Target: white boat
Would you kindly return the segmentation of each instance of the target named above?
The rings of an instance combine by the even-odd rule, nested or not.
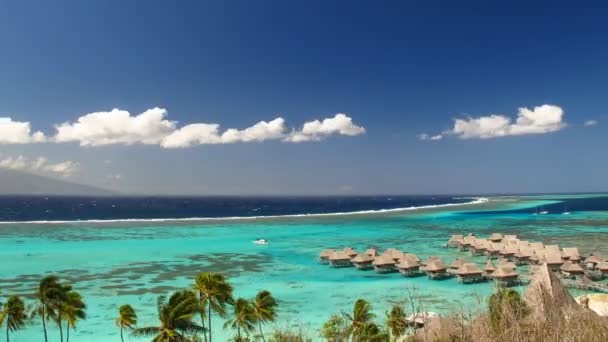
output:
[[[542,211],[538,214],[543,215],[548,214],[548,211]]]
[[[569,215],[572,213],[567,211],[565,212],[563,212],[562,215]]]
[[[269,241],[265,239],[257,239],[253,241],[254,244],[261,245],[268,245],[269,243]]]

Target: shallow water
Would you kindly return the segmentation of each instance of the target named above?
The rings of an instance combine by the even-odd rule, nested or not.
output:
[[[9,224],[0,226],[0,287],[4,294],[12,293],[29,294],[43,275],[53,273],[73,283],[87,300],[89,316],[71,336],[74,341],[117,341],[119,336],[113,322],[119,305],[129,303],[138,311],[141,326],[155,324],[156,297],[177,289],[191,286],[193,277],[200,271],[225,272],[236,289],[236,296],[253,297],[258,290],[268,289],[280,300],[279,318],[275,327],[299,327],[316,339],[321,324],[333,313],[350,310],[356,298],[365,298],[373,304],[380,320],[391,303],[404,302],[413,291],[425,310],[447,313],[453,310],[475,310],[484,305],[480,299],[492,292],[492,284],[461,285],[456,280],[432,281],[425,278],[404,278],[397,274],[378,275],[372,271],[359,271],[352,268],[332,269],[315,261],[321,249],[349,246],[359,250],[372,246],[381,248],[396,247],[422,256],[437,255],[449,263],[457,257],[464,257],[481,265],[485,264],[484,257],[472,258],[458,251],[441,247],[451,234],[472,232],[481,235],[496,232],[518,234],[522,239],[558,243],[562,246],[578,246],[584,254],[596,249],[608,254],[608,204],[608,197],[594,196],[586,206],[568,202],[568,197],[499,198],[483,204],[423,210],[360,215],[187,222],[137,222],[50,224]],[[13,341],[35,341],[41,339],[41,326],[37,323],[13,335]],[[213,328],[218,341],[223,340],[233,333],[222,328],[223,320],[215,318]],[[269,246],[254,245],[251,241],[259,237],[270,239]],[[533,215],[539,205],[551,212],[547,215]],[[565,202],[569,205],[572,215],[560,215]],[[52,330],[50,336],[58,339],[58,333]]]

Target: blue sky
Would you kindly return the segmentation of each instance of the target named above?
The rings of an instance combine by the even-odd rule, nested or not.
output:
[[[0,166],[131,193],[204,194],[291,194],[450,193],[600,191],[607,190],[608,76],[608,7],[603,2],[517,1],[506,2],[400,1],[203,1],[0,1],[0,119],[5,118],[4,132],[0,123]],[[135,116],[155,108],[163,117],[135,124]],[[90,113],[99,113],[97,119],[80,126],[73,124]],[[116,120],[111,111],[116,108],[129,113],[125,120]],[[243,131],[261,121],[268,123],[279,117],[284,121]],[[240,130],[230,137],[221,135],[230,127]],[[26,122],[32,131],[17,135]],[[307,141],[290,142],[297,135]],[[61,135],[55,126],[66,124]],[[343,113],[342,119],[325,121]]]

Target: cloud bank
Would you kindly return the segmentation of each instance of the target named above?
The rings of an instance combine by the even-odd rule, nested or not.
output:
[[[34,159],[29,159],[21,155],[17,157],[7,157],[0,160],[0,168],[27,172],[31,173],[52,175],[64,177],[70,177],[78,171],[79,165],[78,163],[71,161],[65,161],[57,163],[49,163],[46,157],[41,157]]]
[[[39,131],[32,133],[30,123],[26,122],[13,121],[10,117],[0,117],[0,144],[17,144],[40,143],[46,141],[45,135]]]
[[[559,131],[567,126],[563,120],[564,112],[562,108],[554,105],[545,104],[531,109],[524,107],[519,108],[515,120],[503,114],[491,114],[475,118],[471,117],[464,119],[455,119],[453,128],[436,135],[422,134],[418,135],[419,140],[441,140],[443,137],[451,135],[456,136],[461,139],[489,139],[502,137],[526,135],[539,134],[544,134]]]
[[[330,118],[305,122],[301,129],[289,129],[281,116],[269,121],[260,121],[251,126],[242,129],[228,128],[222,131],[219,123],[193,123],[178,127],[177,122],[167,120],[167,110],[162,108],[151,108],[142,113],[134,115],[125,110],[115,109],[105,112],[96,112],[83,115],[74,121],[55,125],[56,135],[49,137],[40,132],[31,133],[29,122],[16,122],[8,118],[0,118],[0,144],[25,144],[37,142],[76,143],[82,146],[126,145],[140,144],[147,145],[158,145],[164,148],[183,148],[199,145],[261,142],[271,140],[277,140],[285,142],[298,142],[319,141],[334,135],[353,136],[364,134],[365,128],[354,123],[348,115],[340,113]]]

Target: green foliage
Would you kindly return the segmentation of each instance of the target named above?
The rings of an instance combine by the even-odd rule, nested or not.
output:
[[[131,334],[136,337],[153,337],[153,341],[158,342],[184,342],[192,340],[191,335],[202,333],[205,329],[191,321],[193,316],[200,311],[199,302],[196,296],[192,291],[186,290],[182,290],[172,294],[168,301],[162,296],[158,298],[157,307],[159,321],[159,325],[139,328],[134,329]]]
[[[268,341],[271,342],[312,342],[312,339],[306,336],[300,331],[296,332],[287,330],[275,330],[270,337]]]
[[[205,318],[209,319],[208,320],[209,340],[211,341],[212,337],[211,320],[211,312],[213,311],[221,317],[225,317],[226,313],[226,306],[233,303],[232,293],[234,288],[230,285],[222,274],[210,272],[202,272],[197,275],[194,288],[198,292],[199,298],[200,314],[202,325],[205,328]],[[205,332],[205,340],[207,340],[207,336]]]
[[[116,325],[120,328],[121,341],[124,341],[123,332],[126,328],[132,330],[137,323],[137,316],[135,310],[130,305],[126,304],[119,307],[119,316],[115,320]]]
[[[518,292],[512,289],[506,288],[498,288],[495,293],[491,295],[488,303],[488,307],[491,324],[494,330],[499,330],[505,321],[519,321],[529,313],[529,309],[526,304],[521,298]]]
[[[404,310],[399,305],[394,305],[391,309],[391,311],[386,313],[387,327],[394,338],[397,338],[401,336],[405,333],[407,327],[406,316]]]
[[[261,338],[265,341],[264,335],[262,329],[262,325],[270,322],[274,322],[277,316],[276,311],[278,304],[276,300],[269,291],[264,290],[259,292],[254,300],[252,304],[253,315],[258,324],[260,334]]]
[[[7,341],[9,338],[9,331],[16,331],[22,329],[25,325],[27,319],[27,315],[25,305],[22,299],[18,296],[10,296],[5,304],[1,307],[0,316],[0,327],[4,324],[6,325],[6,329]]]
[[[325,322],[321,330],[321,336],[329,342],[344,342],[348,340],[349,333],[349,329],[348,322],[345,320],[344,315],[333,314],[326,323]]]
[[[245,332],[247,335],[255,329],[256,318],[254,312],[252,304],[248,300],[243,298],[240,298],[235,301],[234,306],[233,318],[227,321],[224,326],[225,328],[228,327],[232,329],[237,330],[237,336],[240,340],[242,337],[241,332]]]
[[[375,315],[371,312],[372,308],[371,304],[363,299],[359,299],[354,303],[353,314],[344,313],[345,317],[350,321],[350,326],[348,330],[351,337],[353,341],[361,341],[364,336],[364,329],[368,328],[367,325],[372,322]]]

